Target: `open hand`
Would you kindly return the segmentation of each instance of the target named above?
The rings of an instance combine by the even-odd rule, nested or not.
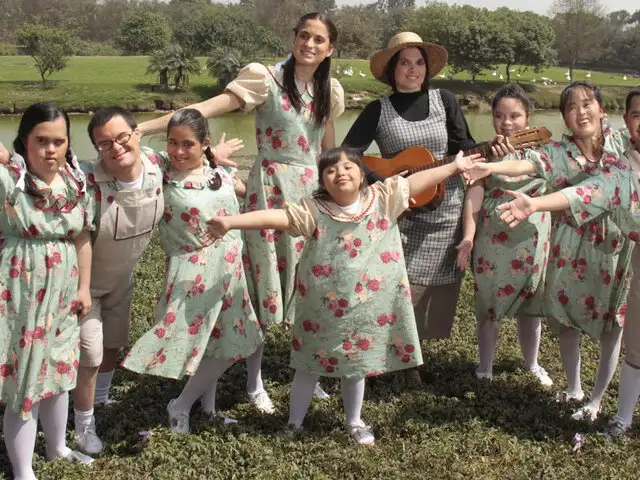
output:
[[[491,167],[489,163],[479,162],[473,164],[469,169],[463,172],[463,177],[470,185],[492,174]]]
[[[8,164],[10,156],[8,151],[0,141],[0,164]]]
[[[500,217],[504,222],[508,224],[510,228],[514,228],[520,223],[536,211],[531,199],[528,195],[518,192],[514,192],[509,190],[505,190],[505,193],[515,198],[514,200],[498,206],[497,210],[503,212]]]
[[[462,271],[466,271],[470,259],[473,247],[473,240],[468,239],[464,239],[455,247],[457,251],[457,258],[456,263],[458,268]]]
[[[79,320],[87,315],[91,309],[92,303],[90,291],[87,287],[83,289],[78,289],[75,302],[76,312]]]
[[[459,173],[463,173],[468,171],[473,168],[476,163],[481,162],[485,159],[481,154],[477,153],[466,156],[464,156],[463,152],[459,151],[455,158],[454,163]]]
[[[213,239],[218,240],[222,239],[229,229],[228,223],[224,216],[219,217],[215,217],[211,219],[207,222],[207,232]]]
[[[229,159],[232,154],[244,148],[243,141],[237,138],[234,138],[227,141],[225,138],[226,134],[223,133],[217,145],[213,149],[213,151],[217,164],[222,166],[237,167],[237,164]]]

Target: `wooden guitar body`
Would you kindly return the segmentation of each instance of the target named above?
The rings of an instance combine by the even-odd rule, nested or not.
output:
[[[436,160],[430,151],[423,147],[415,146],[406,149],[391,159],[386,159],[374,156],[364,156],[363,161],[368,168],[383,178],[387,178],[398,174],[402,172],[416,169],[428,165],[434,164]],[[432,209],[437,208],[444,198],[445,192],[445,184],[441,183],[422,192],[421,194],[414,197],[417,206],[426,206]]]

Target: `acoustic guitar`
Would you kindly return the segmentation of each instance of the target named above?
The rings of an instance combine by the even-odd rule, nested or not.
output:
[[[444,165],[454,161],[455,155],[445,157],[437,161],[429,150],[420,146],[414,146],[406,149],[391,159],[386,159],[375,156],[364,156],[363,161],[367,168],[382,178],[387,178],[406,171],[410,174]],[[538,127],[519,131],[508,137],[509,142],[515,149],[522,149],[536,146],[549,142],[552,133],[545,127]],[[431,209],[437,208],[443,200],[445,192],[445,184],[441,183],[424,191],[415,197],[416,206],[426,206]],[[463,152],[465,156],[476,153],[481,153],[488,160],[491,156],[491,144],[487,143]]]

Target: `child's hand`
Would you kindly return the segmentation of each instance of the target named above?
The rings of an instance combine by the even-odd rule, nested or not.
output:
[[[477,163],[483,161],[484,159],[481,154],[478,153],[467,156],[462,156],[464,155],[462,151],[459,151],[454,160],[455,165],[458,173],[463,173],[467,172],[473,168]]]
[[[6,149],[2,143],[0,143],[0,164],[8,164],[9,162],[9,158],[10,158],[8,150]]]
[[[229,229],[228,220],[223,216],[219,217],[215,217],[208,221],[208,225],[207,232],[213,239],[217,240],[222,239]]]
[[[505,193],[515,198],[510,202],[498,206],[497,210],[503,212],[500,218],[512,228],[516,227],[520,223],[532,214],[536,212],[535,206],[533,204],[531,197],[525,194],[508,190],[505,190]]]
[[[503,157],[515,152],[515,148],[510,144],[508,137],[504,137],[503,135],[496,135],[491,142],[491,149],[493,157]]]
[[[82,318],[88,314],[91,309],[92,303],[90,291],[88,288],[80,289],[78,289],[75,302],[76,312],[74,312],[78,314],[78,320],[82,319]]]
[[[243,141],[237,138],[226,141],[225,138],[226,133],[223,133],[217,145],[212,148],[215,158],[217,164],[223,166],[237,167],[237,164],[229,159],[232,154],[244,148]]]
[[[468,183],[470,185],[492,174],[491,167],[489,163],[479,162],[474,164],[471,168],[463,172],[463,177]]]
[[[472,251],[473,247],[473,239],[464,239],[455,247],[457,251],[457,258],[456,262],[457,266],[461,271],[466,271]]]

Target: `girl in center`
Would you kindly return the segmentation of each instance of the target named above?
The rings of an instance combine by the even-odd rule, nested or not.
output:
[[[296,292],[293,302],[297,317],[293,327],[291,365],[296,371],[292,384],[288,425],[293,429],[300,429],[312,398],[315,385],[320,375],[342,378],[342,395],[348,432],[358,444],[368,445],[374,443],[373,431],[360,419],[364,395],[365,377],[418,366],[423,363],[411,300],[411,294],[397,222],[398,217],[408,208],[410,197],[447,178],[471,167],[473,159],[480,156],[463,157],[461,152],[453,163],[404,178],[397,176],[367,187],[360,153],[352,149],[336,148],[323,153],[319,160],[319,187],[312,198],[305,198],[298,204],[285,204],[283,209],[260,210],[237,216],[216,217],[210,222],[213,235],[219,238],[232,229],[278,228],[293,236],[305,236],[305,241],[296,277]]]
[[[517,320],[517,332],[526,370],[532,373],[543,386],[551,386],[553,382],[547,373],[538,363],[538,353],[541,336],[542,296],[544,276],[548,260],[551,228],[551,215],[542,211],[517,230],[509,231],[499,217],[495,207],[510,200],[504,190],[524,192],[534,196],[543,195],[547,189],[546,180],[526,175],[512,178],[500,175],[493,175],[473,185],[467,190],[463,218],[463,240],[458,246],[458,268],[465,271],[473,248],[472,268],[475,280],[475,311],[477,322],[477,330],[479,365],[476,370],[476,377],[483,379],[492,379],[494,355],[499,336],[500,322],[503,318],[516,316]],[[493,123],[496,134],[507,137],[528,127],[531,103],[524,90],[518,84],[508,84],[497,91],[492,103]],[[513,157],[520,160],[521,154],[515,153]]]
[[[200,398],[204,411],[216,414],[215,398],[218,379],[233,363],[254,353],[263,344],[263,335],[250,300],[242,261],[243,241],[239,231],[215,245],[202,239],[202,233],[208,220],[217,216],[239,214],[239,204],[235,194],[244,195],[244,185],[223,167],[217,167],[211,153],[208,124],[203,115],[195,109],[183,109],[173,115],[168,126],[167,158],[164,163],[164,188],[165,214],[159,226],[160,245],[167,257],[164,295],[159,299],[156,309],[156,325],[138,340],[123,362],[124,367],[137,372],[178,379],[186,375],[191,376],[179,397],[170,401],[167,407],[171,429],[178,433],[189,433],[189,413],[193,404]]]

